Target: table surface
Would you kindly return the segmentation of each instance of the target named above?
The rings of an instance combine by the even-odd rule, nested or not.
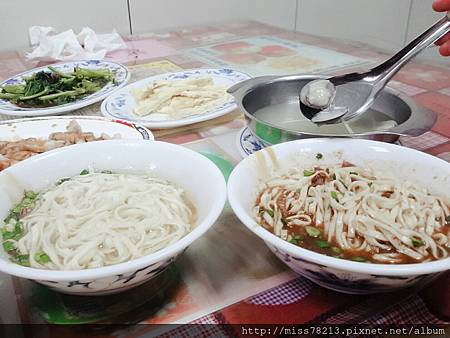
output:
[[[340,294],[315,285],[308,280],[293,273],[272,255],[262,241],[256,239],[238,220],[227,205],[214,227],[189,248],[169,270],[152,282],[133,290],[115,296],[86,298],[60,295],[28,281],[0,274],[0,323],[79,323],[83,322],[122,323],[270,323],[387,324],[430,323],[445,324],[450,318],[450,274],[446,273],[425,289],[417,291],[403,291],[389,295],[359,296]],[[254,22],[238,22],[227,24],[197,27],[158,34],[142,34],[127,41],[128,49],[108,56],[129,66],[132,74],[131,81],[166,72],[199,67],[229,67],[246,72],[253,76],[272,74],[305,73],[334,73],[365,68],[386,58],[387,54],[360,43],[333,40],[284,30]],[[408,94],[418,103],[438,113],[438,120],[432,130],[419,137],[399,139],[402,145],[420,150],[450,161],[450,67],[423,63],[413,63],[406,66],[393,80],[390,85]],[[167,130],[154,130],[155,139],[180,144],[221,161],[223,170],[228,171],[242,159],[238,140],[245,125],[242,114],[237,111],[211,121]],[[43,63],[26,60],[24,51],[0,52],[0,80]],[[75,115],[100,115],[99,103],[71,113]],[[140,326],[132,332],[136,337],[152,329],[146,326]],[[210,333],[224,334],[220,330],[209,327]],[[14,117],[1,116],[0,121]]]

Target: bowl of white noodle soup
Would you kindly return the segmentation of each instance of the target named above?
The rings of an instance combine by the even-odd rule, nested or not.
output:
[[[121,292],[142,284],[159,274],[189,246],[211,227],[220,215],[226,199],[226,187],[224,178],[219,169],[208,158],[184,147],[161,142],[151,142],[139,140],[113,140],[75,145],[51,151],[26,160],[0,172],[0,216],[2,220],[0,224],[2,247],[0,251],[0,271],[16,276],[36,281],[60,292],[82,295],[97,295]]]
[[[293,270],[320,285],[337,291],[356,294],[367,294],[391,291],[408,287],[419,287],[450,268],[450,196],[448,189],[450,182],[450,164],[441,159],[406,147],[373,141],[350,139],[310,139],[283,143],[257,152],[242,161],[233,171],[228,182],[228,195],[229,203],[240,220],[257,236],[264,241],[272,252]]]

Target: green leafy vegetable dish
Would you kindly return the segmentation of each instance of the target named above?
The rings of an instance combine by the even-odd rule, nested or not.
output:
[[[100,90],[109,83],[115,83],[115,79],[113,73],[107,69],[98,69],[94,70],[90,69],[75,67],[73,71],[69,73],[63,73],[54,68],[49,66],[47,71],[40,71],[25,79],[25,84],[7,84],[2,87],[0,93],[0,99],[5,99],[21,107],[34,108],[55,106],[69,103],[92,94]]]

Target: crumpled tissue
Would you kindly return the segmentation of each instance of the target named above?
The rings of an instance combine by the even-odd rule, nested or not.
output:
[[[121,49],[126,49],[127,47],[120,35],[114,30],[109,34],[97,34],[90,28],[86,27],[82,29],[80,33],[76,35],[72,29],[54,35],[55,29],[51,27],[33,26],[29,28],[29,36],[31,45],[35,46],[34,50],[26,55],[27,60],[53,61],[56,60],[81,60],[85,59],[94,60],[98,60],[103,59],[108,52]]]

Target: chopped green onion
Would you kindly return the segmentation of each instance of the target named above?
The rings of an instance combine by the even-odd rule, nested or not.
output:
[[[16,233],[12,231],[2,231],[2,236],[3,240],[7,240],[12,239],[16,236]]]
[[[446,216],[445,220],[446,222],[450,222],[450,215]]]
[[[9,222],[13,219],[17,221],[18,219],[18,215],[11,210],[7,217],[4,219],[4,223],[6,224],[11,223]]]
[[[308,235],[312,237],[319,237],[321,234],[320,230],[314,227],[310,226],[306,226],[305,229]]]
[[[297,235],[293,236],[293,238],[299,241],[303,240],[304,238],[304,237],[300,235]]]
[[[304,176],[307,177],[314,175],[315,172],[313,171],[308,170],[304,170],[303,173]]]
[[[28,254],[26,255],[19,255],[17,258],[17,263],[24,266],[28,266],[30,265],[29,260],[29,256]]]
[[[295,245],[298,245],[298,241],[295,239],[293,238],[288,241],[288,242]]]
[[[25,193],[25,197],[30,199],[34,199],[36,198],[38,194],[32,191],[28,191]]]
[[[273,219],[274,215],[274,211],[269,209],[265,211],[271,216],[269,217],[272,217]]]
[[[20,214],[21,210],[22,212],[22,207],[20,203],[19,205],[18,205],[12,209],[12,212],[16,214]]]
[[[22,229],[23,223],[18,221],[18,222],[15,223],[14,231],[17,233],[22,233]]]
[[[319,153],[316,154],[316,159],[322,159],[323,158],[323,154]]]
[[[336,191],[332,191],[331,193],[331,197],[337,201],[338,200],[338,196]]]
[[[353,256],[355,257],[351,257],[352,262],[353,261],[360,262],[366,262],[366,259],[362,257],[358,256]]]
[[[424,245],[424,243],[421,239],[416,237],[412,237],[411,240],[412,243],[414,247],[419,247]]]
[[[371,181],[370,183],[369,181],[368,186],[371,187],[373,183]]]
[[[318,240],[317,239],[316,244],[319,248],[329,248],[330,246],[328,242],[324,240]]]
[[[45,253],[44,252],[40,252],[35,254],[35,260],[39,263],[44,264],[49,262],[50,261],[50,257]]]
[[[18,222],[15,225],[14,231],[8,231],[4,229],[2,231],[2,236],[3,240],[7,240],[12,239],[18,240],[21,237],[22,233],[22,229],[21,227],[22,223]]]
[[[351,171],[350,173],[349,171],[349,174],[358,175],[358,173],[356,172]]]
[[[64,179],[60,179],[57,183],[56,185],[59,185],[65,182],[70,180],[70,178],[62,178]]]
[[[104,170],[102,171],[101,172],[101,173],[108,174],[112,174],[114,173],[110,170]]]
[[[334,175],[332,176],[333,180],[336,180],[336,174],[332,174]]]
[[[89,170],[85,169],[81,171],[80,174],[81,175],[85,175],[89,174]]]
[[[25,198],[24,198],[22,202],[20,203],[25,206],[25,205],[29,205],[33,203],[33,199],[27,197]]]
[[[334,246],[330,248],[332,249],[331,250],[336,253],[338,254],[342,253],[342,250],[340,248]]]
[[[7,241],[3,242],[3,247],[6,252],[8,252],[14,250],[15,246],[14,248],[14,243],[10,241]]]

